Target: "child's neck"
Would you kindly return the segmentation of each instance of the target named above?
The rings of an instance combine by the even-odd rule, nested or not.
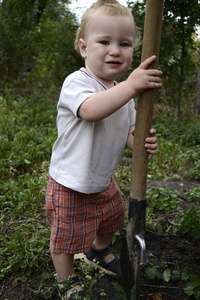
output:
[[[113,87],[117,84],[116,83],[114,80],[109,82],[109,81],[102,80],[102,79],[98,77],[92,72],[91,71],[91,70],[86,67],[85,68],[88,73],[89,74],[95,78],[100,82],[108,89]]]

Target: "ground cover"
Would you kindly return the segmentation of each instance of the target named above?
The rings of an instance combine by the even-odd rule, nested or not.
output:
[[[0,97],[0,137],[0,254],[0,300],[58,299],[55,288],[55,275],[49,253],[49,229],[45,215],[45,193],[51,148],[56,136],[55,120],[56,116],[56,103],[51,103],[47,96],[31,96],[24,98],[9,96]],[[165,112],[155,111],[154,123],[158,133],[159,151],[157,155],[150,158],[147,189],[147,198],[148,204],[146,220],[146,232],[145,237],[147,248],[149,263],[140,269],[140,299],[175,299],[179,300],[194,299],[200,299],[200,135],[199,120],[189,120],[186,124],[178,125],[172,116],[173,110],[168,116]],[[121,286],[120,278],[112,278],[88,267],[81,260],[77,260],[75,264],[77,273],[82,277],[89,291],[88,299],[126,299]],[[120,186],[128,210],[131,163],[131,153],[126,150],[122,161],[114,175]],[[115,253],[120,253],[119,232],[114,236],[112,248]]]

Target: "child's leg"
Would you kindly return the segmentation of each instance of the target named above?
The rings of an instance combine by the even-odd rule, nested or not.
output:
[[[99,249],[103,249],[108,247],[109,246],[113,236],[113,233],[109,233],[105,234],[97,234],[93,243],[96,248]]]
[[[104,191],[100,193],[97,209],[100,222],[98,228],[97,234],[93,242],[93,245],[90,250],[86,254],[85,260],[89,265],[93,265],[98,268],[103,270],[110,275],[120,274],[120,260],[118,256],[111,253],[109,248],[114,232],[118,230],[123,228],[124,224],[125,212],[125,206],[121,194],[120,190],[117,184],[112,177],[108,188]]]
[[[75,275],[73,267],[73,261],[74,255],[70,255],[62,254],[51,253],[52,258],[54,265],[56,271],[58,276],[58,283],[66,280],[71,276]],[[67,297],[70,297],[71,294],[74,289],[74,288],[78,291],[80,291],[84,289],[79,285],[77,285],[71,289],[70,288],[67,292]]]
[[[110,233],[106,234],[97,234],[93,243],[93,245],[94,245],[96,249],[101,250],[106,248],[109,247],[110,244],[113,236],[113,233]],[[107,255],[104,259],[106,263],[107,263],[111,262],[114,258],[114,255],[111,253]]]
[[[54,265],[56,271],[60,280],[63,280],[68,279],[69,276],[73,276],[74,275],[73,264],[73,255],[60,254],[52,253],[51,254]]]

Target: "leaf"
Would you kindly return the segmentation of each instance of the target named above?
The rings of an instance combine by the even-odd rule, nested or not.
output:
[[[189,274],[188,270],[184,269],[181,275],[181,280],[187,280],[189,278]]]
[[[31,162],[29,160],[25,159],[24,158],[24,162],[27,164],[31,164]]]
[[[194,292],[194,288],[197,286],[192,282],[189,282],[184,289],[184,291],[187,295],[192,296]]]
[[[164,281],[169,282],[171,277],[171,272],[169,268],[167,268],[163,273],[163,275]]]
[[[15,277],[15,278],[12,284],[13,287],[17,286],[19,283],[20,282],[24,283],[25,282],[27,281],[27,277]]]
[[[180,271],[176,270],[173,270],[171,276],[171,280],[175,281],[179,281],[181,279],[181,275]]]
[[[148,267],[145,271],[147,276],[148,276],[149,279],[154,279],[156,276],[156,271],[155,273],[156,268],[154,267]]]
[[[160,278],[158,279],[163,279],[163,275],[161,274],[155,266],[151,267],[148,267],[145,271],[149,279]]]

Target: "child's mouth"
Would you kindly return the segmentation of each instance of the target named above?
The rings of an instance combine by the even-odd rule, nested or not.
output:
[[[110,65],[117,66],[121,64],[121,62],[117,61],[108,61],[110,62],[106,62]]]

